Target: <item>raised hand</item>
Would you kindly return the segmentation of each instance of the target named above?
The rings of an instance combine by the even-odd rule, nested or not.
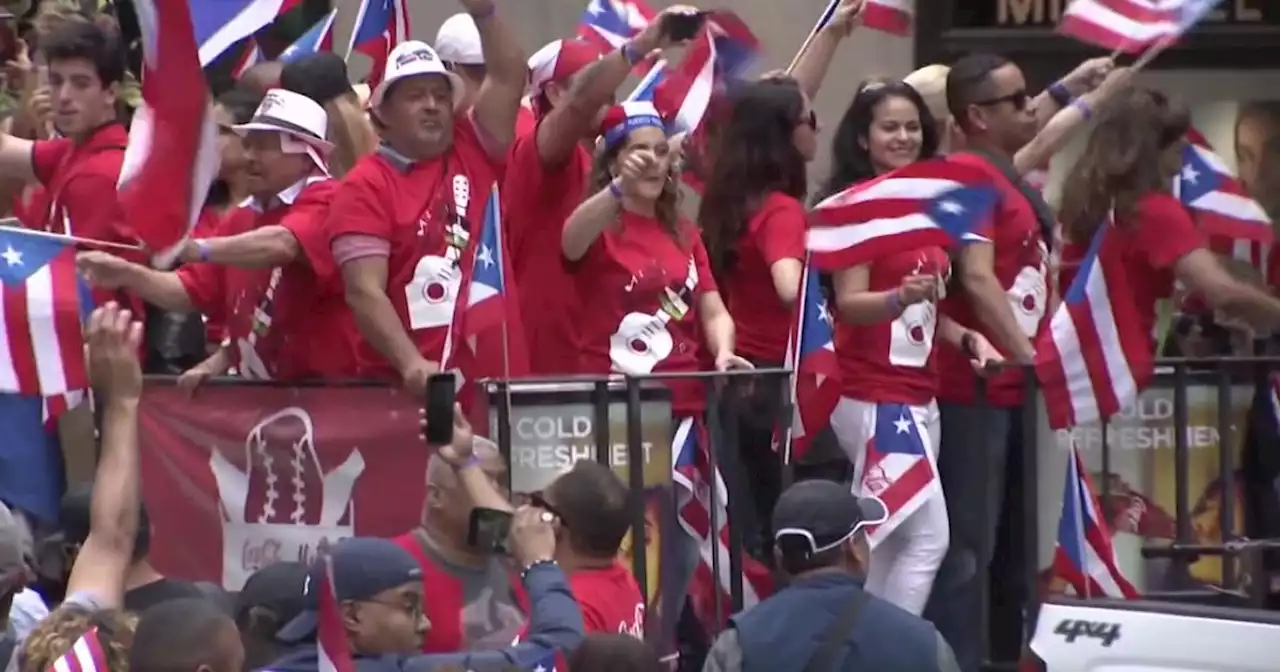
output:
[[[142,342],[143,326],[141,322],[133,320],[131,311],[121,309],[115,302],[109,302],[103,306],[95,309],[89,318],[86,337],[91,378],[95,388],[102,392],[109,401],[134,400],[139,399],[142,389],[142,376],[138,353]]]
[[[933,275],[909,275],[903,279],[898,291],[898,298],[901,305],[905,307],[923,301],[936,299],[938,287],[937,277]]]

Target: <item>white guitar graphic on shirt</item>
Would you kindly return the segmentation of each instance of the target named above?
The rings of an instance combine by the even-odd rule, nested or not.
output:
[[[660,308],[652,314],[637,312],[631,312],[624,316],[610,339],[610,357],[614,371],[630,374],[651,374],[657,365],[671,355],[674,349],[674,340],[667,327],[669,321],[683,319],[690,309],[682,295],[687,293],[691,298],[698,281],[698,275],[694,259],[690,256],[686,278],[682,292],[674,290],[669,286],[663,288],[660,298]]]

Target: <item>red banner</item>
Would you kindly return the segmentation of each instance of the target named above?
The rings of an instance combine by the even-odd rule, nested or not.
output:
[[[140,423],[143,492],[153,527],[152,560],[160,572],[182,578],[217,582],[235,591],[254,570],[277,561],[311,561],[317,550],[348,536],[395,536],[417,525],[421,509],[428,452],[418,436],[418,402],[393,389],[382,387],[282,388],[248,385],[212,385],[201,389],[193,400],[171,386],[148,386],[143,398]]]

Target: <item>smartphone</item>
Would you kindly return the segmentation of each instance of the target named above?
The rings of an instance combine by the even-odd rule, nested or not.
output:
[[[474,549],[506,555],[509,551],[508,542],[513,515],[512,513],[483,507],[477,507],[472,509],[469,519],[468,534],[467,541]]]
[[[705,23],[707,14],[701,11],[692,13],[670,13],[662,15],[662,31],[671,41],[682,41],[692,39]]]
[[[16,60],[18,53],[18,41],[16,17],[11,12],[0,10],[0,65]]]
[[[453,411],[455,403],[456,387],[455,373],[437,373],[429,377],[425,392],[425,404],[427,425],[426,430],[426,441],[432,445],[442,445],[451,443],[453,438]]]

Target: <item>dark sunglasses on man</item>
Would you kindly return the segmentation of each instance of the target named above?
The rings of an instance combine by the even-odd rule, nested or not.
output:
[[[976,105],[986,107],[995,106],[1004,103],[1011,103],[1016,110],[1020,111],[1025,109],[1029,101],[1029,95],[1025,89],[1021,89],[1010,94],[987,100],[974,103]]]

